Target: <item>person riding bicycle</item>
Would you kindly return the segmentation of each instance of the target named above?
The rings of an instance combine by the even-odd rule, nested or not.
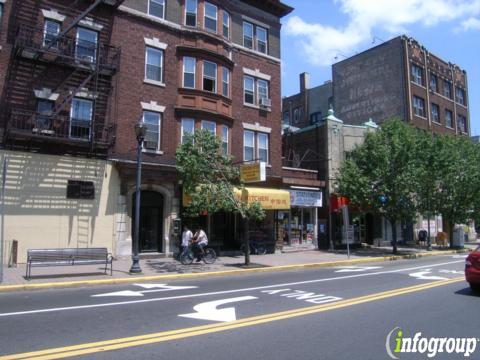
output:
[[[202,257],[205,253],[204,249],[208,244],[208,239],[206,234],[202,229],[201,227],[198,227],[197,230],[193,236],[192,240],[193,242],[193,248],[198,251],[197,252],[197,258],[196,262],[200,262]]]

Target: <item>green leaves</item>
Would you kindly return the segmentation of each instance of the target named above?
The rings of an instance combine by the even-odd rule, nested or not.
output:
[[[188,135],[183,143],[177,148],[176,157],[177,168],[182,179],[184,192],[189,195],[189,202],[185,209],[186,215],[196,216],[205,211],[212,213],[221,211],[232,212],[238,212],[244,218],[250,218],[260,220],[265,217],[265,212],[258,203],[248,204],[242,202],[240,198],[235,195],[235,188],[242,190],[244,185],[239,183],[239,171],[237,166],[233,165],[233,160],[231,156],[223,154],[221,150],[221,140],[206,130],[198,130],[192,135]]]

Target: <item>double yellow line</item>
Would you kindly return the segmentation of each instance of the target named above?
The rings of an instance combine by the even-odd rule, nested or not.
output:
[[[401,295],[455,283],[460,281],[464,281],[464,277],[453,278],[455,279],[444,280],[382,292],[340,301],[334,303],[301,308],[258,316],[251,317],[226,323],[220,323],[142,335],[64,347],[48,349],[25,353],[8,355],[0,357],[0,360],[33,359],[58,359],[126,348],[162,342],[196,336],[266,323],[316,313],[337,309]]]

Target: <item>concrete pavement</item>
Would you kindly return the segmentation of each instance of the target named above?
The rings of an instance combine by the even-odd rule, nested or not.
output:
[[[113,260],[113,275],[105,275],[101,266],[96,265],[70,266],[38,267],[32,268],[32,276],[29,280],[25,278],[25,263],[13,268],[5,268],[3,281],[0,285],[0,292],[55,287],[84,286],[96,284],[114,284],[156,280],[219,275],[229,275],[243,273],[289,270],[310,267],[322,267],[353,264],[376,261],[382,261],[440,255],[459,252],[465,252],[476,247],[476,244],[467,244],[464,250],[452,250],[433,247],[433,251],[428,251],[424,248],[414,247],[400,247],[397,257],[392,255],[391,248],[387,247],[360,248],[352,250],[349,259],[345,250],[339,250],[332,252],[315,250],[261,255],[251,255],[251,267],[244,267],[244,255],[230,256],[220,256],[214,264],[209,265],[202,262],[185,266],[172,258],[149,258],[141,260],[142,274],[138,275],[130,275],[129,271],[131,264],[130,256]]]

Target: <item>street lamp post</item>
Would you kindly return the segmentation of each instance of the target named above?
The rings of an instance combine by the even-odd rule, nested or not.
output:
[[[141,162],[142,146],[146,133],[147,129],[145,125],[141,119],[135,126],[135,132],[137,140],[137,164],[136,177],[135,208],[134,231],[133,242],[132,265],[129,272],[132,274],[137,274],[142,272],[139,262],[139,233],[140,211],[140,198],[141,176]]]

